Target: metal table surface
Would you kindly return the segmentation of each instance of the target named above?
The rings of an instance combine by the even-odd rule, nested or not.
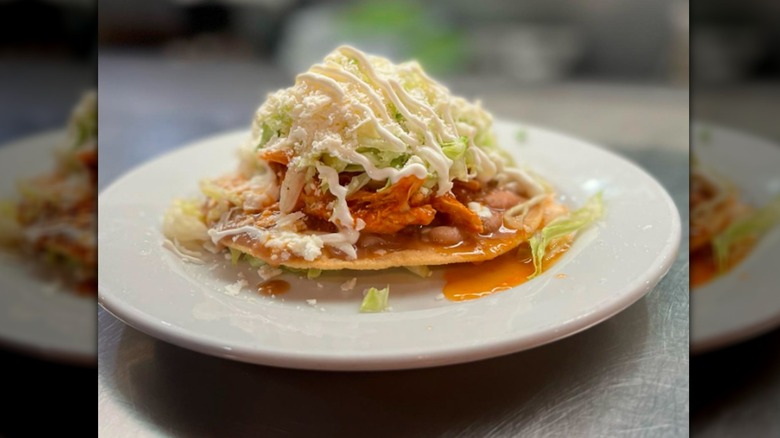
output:
[[[100,308],[99,313],[98,430],[103,437],[170,436],[629,436],[666,437],[687,436],[689,423],[688,330],[688,241],[686,229],[679,255],[667,277],[648,295],[618,315],[586,331],[555,343],[523,352],[474,363],[410,371],[342,373],[293,370],[245,364],[204,355],[167,344],[131,328]],[[102,187],[141,162],[203,136],[248,125],[252,113],[267,92],[291,82],[290,77],[263,65],[235,62],[182,62],[101,52],[99,71],[100,103],[100,183]],[[563,131],[606,145],[634,160],[655,175],[672,194],[687,224],[688,186],[688,90],[572,83],[522,89],[491,80],[465,78],[448,82],[454,92],[469,96],[480,95],[486,107],[499,117],[522,120]]]

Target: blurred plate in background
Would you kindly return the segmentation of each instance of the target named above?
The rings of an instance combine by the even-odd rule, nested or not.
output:
[[[780,294],[778,290],[778,268],[777,262],[780,258],[780,226],[763,237],[744,260],[728,272],[693,290],[691,300],[691,349],[693,353],[700,353],[734,344],[755,337],[780,325]],[[766,204],[780,193],[780,145],[739,132],[705,124],[693,125],[693,152],[702,164],[719,172],[735,185],[743,201],[757,208]]]
[[[0,346],[7,346],[47,359],[72,363],[92,364],[96,357],[96,301],[94,297],[79,295],[65,286],[38,260],[15,252],[11,249],[0,246]],[[18,199],[16,188],[19,180],[32,178],[51,171],[55,162],[53,153],[56,146],[65,140],[65,130],[56,130],[28,137],[0,147],[0,197],[3,201]]]

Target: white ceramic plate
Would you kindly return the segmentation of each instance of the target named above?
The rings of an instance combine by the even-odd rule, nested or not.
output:
[[[51,360],[89,364],[94,362],[96,355],[96,299],[89,297],[79,296],[59,284],[56,279],[49,276],[37,261],[24,258],[5,248],[0,247],[0,343]],[[53,131],[29,137],[0,147],[0,200],[17,200],[16,184],[18,180],[31,178],[50,171],[54,165],[53,148],[62,142],[65,136],[65,131]]]
[[[692,291],[691,304],[691,349],[695,354],[727,346],[759,335],[780,325],[780,296],[777,283],[777,261],[780,257],[780,227],[776,227],[773,231],[766,235],[743,261],[728,273]],[[730,179],[739,190],[743,200],[755,206],[764,205],[780,192],[780,145],[742,133],[708,125],[700,124],[694,127],[694,150],[699,161]]]
[[[239,269],[222,259],[218,265],[189,265],[161,247],[160,219],[173,199],[196,193],[197,180],[233,169],[237,161],[233,152],[248,134],[237,132],[210,138],[161,157],[130,172],[99,195],[99,302],[110,312],[136,328],[171,343],[205,353],[248,362],[296,368],[339,370],[378,370],[412,368],[466,362],[516,352],[569,336],[611,317],[642,297],[668,272],[678,249],[680,237],[679,215],[670,197],[655,180],[631,163],[604,150],[581,141],[549,132],[508,123],[497,123],[498,140],[521,161],[549,179],[559,189],[564,201],[576,207],[597,191],[603,190],[607,214],[600,224],[583,233],[565,256],[542,276],[519,287],[474,301],[452,303],[439,297],[443,283],[441,271],[424,280],[404,271],[327,273],[313,281],[285,275],[293,290],[272,300],[245,289],[238,297],[225,294],[225,286],[236,281]],[[391,311],[379,314],[360,314],[358,310],[365,287],[389,285]],[[341,285],[356,276],[358,285],[351,291],[342,291]],[[518,141],[519,130],[526,129],[526,141]],[[247,278],[258,278],[247,269]]]

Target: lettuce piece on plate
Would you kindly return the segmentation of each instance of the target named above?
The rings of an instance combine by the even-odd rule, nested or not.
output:
[[[721,270],[727,269],[732,250],[736,244],[750,238],[757,238],[764,234],[780,221],[780,196],[777,196],[774,200],[749,216],[739,220],[733,223],[727,228],[713,239],[712,245],[718,267]]]
[[[542,267],[546,251],[551,242],[578,231],[588,226],[600,218],[603,214],[603,209],[602,193],[600,192],[588,199],[584,206],[568,215],[556,218],[533,236],[529,241],[535,270],[529,278],[533,278],[542,272]]]
[[[361,304],[360,311],[362,313],[375,313],[384,311],[388,308],[389,286],[382,289],[371,288],[367,291]]]

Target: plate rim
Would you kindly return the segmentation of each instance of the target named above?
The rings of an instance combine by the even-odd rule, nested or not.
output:
[[[213,356],[249,363],[297,369],[343,371],[369,371],[413,369],[470,362],[511,354],[548,344],[582,332],[614,316],[638,301],[653,289],[665,276],[676,261],[681,242],[682,226],[678,208],[665,188],[650,174],[628,158],[589,141],[523,122],[495,119],[496,124],[520,126],[529,131],[536,131],[559,138],[567,142],[575,142],[608,155],[647,180],[671,213],[669,217],[671,233],[659,250],[654,261],[642,275],[624,287],[618,299],[607,300],[607,305],[598,305],[598,311],[593,311],[579,318],[546,328],[521,337],[509,337],[476,346],[447,347],[435,349],[427,348],[422,359],[417,352],[405,351],[403,355],[398,353],[374,352],[362,355],[352,353],[346,357],[335,354],[324,355],[285,350],[267,349],[261,350],[232,346],[229,352],[217,347],[218,339],[208,334],[195,334],[178,326],[162,325],[153,317],[138,309],[122,307],[122,300],[117,296],[106,294],[99,275],[98,290],[98,303],[109,313],[124,323],[157,339],[188,349]],[[154,157],[122,174],[99,192],[99,200],[115,186],[132,177],[157,161],[208,142],[216,141],[221,137],[236,136],[249,133],[247,129],[236,129],[207,136],[193,141]]]

